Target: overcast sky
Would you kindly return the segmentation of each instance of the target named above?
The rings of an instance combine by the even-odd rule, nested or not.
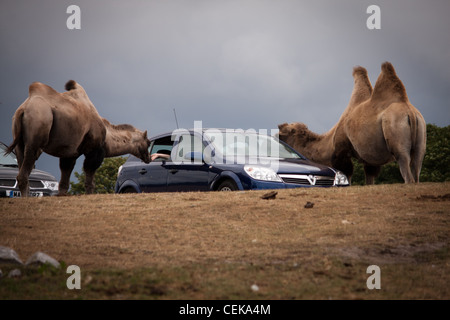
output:
[[[205,128],[275,129],[282,122],[304,122],[315,132],[324,133],[336,123],[347,105],[353,87],[352,68],[357,65],[366,67],[373,85],[377,80],[382,62],[391,61],[405,86],[411,103],[419,109],[427,122],[443,126],[450,125],[450,4],[449,0],[413,1],[347,0],[342,1],[326,0],[305,1],[295,0],[197,0],[111,1],[103,0],[37,1],[1,0],[0,5],[0,142],[12,143],[11,119],[15,111],[27,97],[29,84],[39,80],[62,92],[68,79],[74,79],[84,87],[101,116],[116,124],[129,123],[142,130],[148,130],[150,136],[173,130],[176,126],[173,109],[176,109],[179,125],[184,128],[193,127],[196,120],[201,120]],[[365,11],[373,3],[381,8],[381,30],[369,30],[365,24],[370,15]],[[69,5],[78,5],[81,10],[81,30],[68,30],[66,23],[71,14],[65,13]],[[37,167],[60,177],[57,159],[44,154],[37,163]],[[80,157],[74,170],[80,172],[84,157]]]

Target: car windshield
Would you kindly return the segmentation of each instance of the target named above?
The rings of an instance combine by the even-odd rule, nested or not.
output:
[[[282,144],[274,137],[262,134],[259,134],[254,131],[233,130],[217,131],[207,131],[204,133],[214,146],[215,150],[220,152],[225,157],[231,157],[235,156],[240,157],[253,157],[258,158],[263,157],[274,158],[297,159],[304,159],[289,148]]]
[[[6,149],[3,145],[0,145],[0,166],[6,166],[17,167],[18,165],[17,160],[14,154],[12,153],[5,155]]]

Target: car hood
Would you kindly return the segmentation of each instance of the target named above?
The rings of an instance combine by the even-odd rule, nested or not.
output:
[[[318,164],[306,159],[286,159],[282,158],[278,159],[270,158],[258,157],[260,158],[247,158],[246,161],[247,164],[256,164],[265,166],[270,167],[275,170],[279,174],[310,174],[328,176],[335,176],[335,171],[329,167],[325,165]],[[228,157],[225,162],[230,164],[232,163],[236,163],[234,158]]]
[[[57,181],[55,177],[47,172],[36,169],[33,169],[30,175],[29,179],[34,180],[36,180]],[[19,170],[17,167],[0,167],[0,179],[14,179],[17,177]]]
[[[334,176],[335,172],[330,167],[312,162],[308,160],[296,159],[281,159],[278,162],[278,168],[277,173],[282,174],[306,174],[325,175]]]

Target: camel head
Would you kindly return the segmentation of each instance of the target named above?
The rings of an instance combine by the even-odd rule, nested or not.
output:
[[[150,160],[149,149],[150,141],[147,137],[147,131],[143,132],[131,125],[125,124],[116,125],[112,124],[106,119],[102,118],[103,123],[106,129],[106,140],[105,142],[107,151],[106,153],[107,157],[111,157],[130,153],[144,162],[149,164]]]
[[[296,122],[298,123],[290,123],[292,124],[285,123],[278,125],[279,131],[278,137],[282,141],[286,143],[291,146],[302,146],[310,140],[310,132],[308,128],[305,124]]]
[[[136,148],[137,152],[138,153],[134,155],[140,158],[143,162],[148,163],[146,164],[150,163],[150,156],[149,151],[148,149],[150,145],[150,141],[147,136],[147,130],[144,132],[137,130],[135,136],[132,141]]]

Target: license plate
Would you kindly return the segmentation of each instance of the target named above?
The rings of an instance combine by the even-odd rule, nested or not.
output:
[[[6,192],[6,196],[12,198],[17,197],[21,197],[21,193],[20,191],[8,190]],[[29,196],[34,197],[43,197],[43,192],[31,192],[30,191]]]

